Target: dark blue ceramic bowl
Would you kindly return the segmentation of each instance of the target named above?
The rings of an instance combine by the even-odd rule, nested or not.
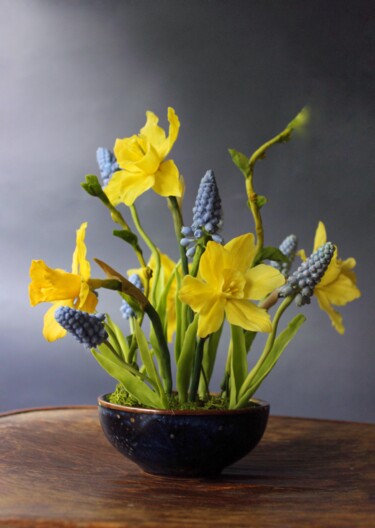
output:
[[[147,473],[175,477],[197,477],[218,475],[225,467],[239,460],[252,450],[259,442],[266,428],[269,412],[269,404],[259,400],[252,400],[253,406],[239,410],[224,410],[180,411],[144,409],[117,405],[107,402],[108,394],[98,398],[99,417],[104,432],[109,442],[125,456],[136,463]]]

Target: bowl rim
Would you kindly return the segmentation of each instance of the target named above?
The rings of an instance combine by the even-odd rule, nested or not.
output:
[[[109,402],[105,399],[112,393],[107,393],[97,397],[98,408],[103,407],[108,409],[126,412],[145,414],[172,415],[177,415],[181,416],[186,415],[192,416],[193,415],[201,416],[222,415],[230,415],[254,413],[261,411],[259,410],[269,411],[270,407],[269,403],[261,399],[251,398],[249,401],[257,405],[239,409],[208,409],[192,410],[186,409],[182,410],[164,409],[141,408],[139,407],[126,406]]]

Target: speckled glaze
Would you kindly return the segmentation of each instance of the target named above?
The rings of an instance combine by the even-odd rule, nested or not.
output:
[[[241,459],[255,447],[262,437],[266,427],[269,413],[269,404],[259,400],[251,400],[256,405],[246,409],[219,411],[178,411],[143,409],[112,404],[107,401],[108,394],[98,398],[99,417],[104,432],[110,443],[124,455],[148,473],[172,477],[198,477],[218,475],[227,466]]]

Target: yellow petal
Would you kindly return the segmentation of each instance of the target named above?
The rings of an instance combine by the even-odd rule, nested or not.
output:
[[[337,258],[337,248],[335,248],[334,254],[328,267],[319,283],[319,287],[325,287],[329,284],[337,280],[341,272],[341,266],[338,259]]]
[[[183,279],[181,288],[179,293],[179,297],[181,301],[188,305],[196,312],[200,312],[206,304],[207,300],[216,298],[216,292],[207,284],[196,278],[189,275],[185,275]]]
[[[133,205],[134,201],[142,194],[154,186],[155,179],[154,175],[147,175],[143,173],[131,173],[122,170],[114,173],[108,184],[104,189],[104,191],[111,202],[115,206],[120,203],[124,203],[128,206]]]
[[[159,152],[159,149],[163,149],[163,146],[166,140],[166,136],[165,132],[162,128],[158,126],[159,119],[152,111],[146,111],[146,123],[140,131],[140,136],[145,138],[149,143],[153,145],[155,149]],[[162,160],[165,156],[160,156]]]
[[[217,292],[221,293],[224,279],[223,275],[224,263],[224,256],[225,250],[221,244],[211,241],[207,243],[206,249],[201,258],[199,266],[199,275]]]
[[[181,197],[183,192],[183,187],[179,177],[179,171],[173,160],[169,160],[160,164],[159,170],[155,173],[155,181],[153,186],[153,190],[158,194],[164,197],[171,196]]]
[[[320,221],[317,228],[314,241],[314,251],[316,251],[316,250],[327,242],[327,238],[326,231],[324,224]]]
[[[29,286],[29,296],[31,305],[34,306],[42,302],[50,302],[67,299],[74,299],[79,295],[81,280],[80,276],[75,274],[69,273],[59,269],[52,269],[47,266],[43,260],[33,260],[30,269],[30,276],[32,280]]]
[[[239,300],[229,299],[225,307],[225,312],[229,323],[243,328],[247,330],[258,332],[270,332],[272,329],[271,319],[267,311],[258,307],[249,301],[245,300]]]
[[[72,306],[72,302],[67,301],[60,303],[55,303],[49,308],[44,317],[43,337],[48,341],[52,342],[64,337],[68,333],[56,320],[54,316],[56,309],[60,306]]]
[[[320,308],[327,313],[331,320],[332,326],[336,329],[339,334],[344,334],[345,329],[343,323],[343,319],[340,313],[333,309],[324,291],[321,291],[316,289],[315,292]]]
[[[86,229],[88,224],[86,222],[81,224],[80,228],[76,232],[76,247],[73,255],[72,268],[72,273],[81,275],[84,280],[88,280],[90,277],[90,263],[86,259],[86,255],[87,251],[86,246],[84,241],[85,237]]]
[[[356,262],[354,258],[349,258],[344,261],[340,261],[341,265],[341,272],[351,280],[354,285],[357,281],[355,272],[351,271],[356,265]]]
[[[164,159],[169,153],[178,136],[180,125],[179,120],[173,108],[168,108],[169,136],[166,138],[165,132],[158,124],[159,118],[152,112],[149,111],[145,113],[147,118],[145,126],[140,131],[140,136],[146,138],[148,142],[150,142],[157,151],[160,159]]]
[[[359,290],[353,281],[347,276],[341,273],[336,279],[336,280],[327,285],[322,287],[319,283],[316,288],[316,291],[324,291],[324,294],[328,301],[332,304],[340,306],[343,306],[361,296],[361,294]]]
[[[304,249],[300,249],[302,250],[297,251],[296,255],[300,257],[302,261],[306,261],[307,257],[306,256],[305,250]]]
[[[249,233],[240,236],[233,239],[225,245],[224,267],[235,269],[244,273],[249,269],[254,259],[256,252],[256,248],[253,233]]]
[[[98,298],[89,288],[88,284],[83,282],[81,285],[81,288],[77,304],[76,309],[90,313],[95,312],[96,307],[98,303]]]
[[[260,300],[277,288],[285,283],[285,278],[277,269],[265,264],[259,264],[247,272],[245,276],[246,277],[245,296],[247,299]]]
[[[226,304],[226,299],[218,295],[216,295],[210,299],[205,301],[206,302],[199,313],[198,328],[197,333],[199,337],[204,338],[213,333],[217,331],[221,326],[224,319],[224,311]]]
[[[118,163],[121,168],[125,169],[127,164],[136,162],[143,158],[145,153],[143,147],[144,143],[136,134],[128,138],[117,139],[114,146],[114,154]]]

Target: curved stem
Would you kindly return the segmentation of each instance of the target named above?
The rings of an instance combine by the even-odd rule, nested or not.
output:
[[[186,255],[185,249],[181,246],[180,241],[182,237],[181,229],[183,225],[182,213],[178,203],[177,198],[173,196],[169,196],[167,200],[168,200],[168,206],[172,214],[174,225],[175,232],[179,248],[183,274],[185,275],[189,273],[188,265],[188,261]]]
[[[275,314],[274,318],[272,322],[272,328],[271,332],[268,337],[264,348],[262,353],[259,359],[254,367],[248,375],[241,388],[239,392],[238,401],[244,395],[251,384],[251,382],[254,377],[258,372],[262,366],[268,355],[272,349],[276,336],[279,321],[282,315],[294,299],[295,295],[293,295],[286,298],[278,308]]]
[[[130,208],[131,213],[134,224],[136,227],[138,232],[148,247],[155,258],[155,269],[153,274],[154,278],[152,291],[151,293],[152,299],[152,303],[156,306],[156,301],[155,296],[156,288],[160,277],[161,263],[160,253],[156,246],[144,230],[140,222],[138,214],[136,209],[133,204]],[[149,279],[145,279],[149,282]],[[147,290],[148,293],[148,287]]]

